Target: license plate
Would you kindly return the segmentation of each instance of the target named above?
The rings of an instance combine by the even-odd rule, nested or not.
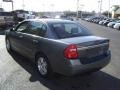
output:
[[[92,50],[91,48],[91,51],[88,51],[89,55],[88,53],[88,58],[90,58],[98,56],[103,54],[104,52],[104,48],[103,47],[99,47],[99,49],[97,48]]]

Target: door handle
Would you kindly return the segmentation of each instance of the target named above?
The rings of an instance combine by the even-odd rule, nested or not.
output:
[[[23,38],[23,36],[21,35],[18,37]]]
[[[38,40],[33,40],[34,43],[38,43]]]

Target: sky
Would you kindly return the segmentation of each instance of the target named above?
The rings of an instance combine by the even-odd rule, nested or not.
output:
[[[24,1],[24,7],[25,5],[24,9],[26,10],[35,11],[41,12],[39,11],[76,11],[77,7],[76,8],[77,0],[17,0],[13,0],[14,2],[14,7],[15,11],[17,9],[23,9],[23,1]],[[86,11],[94,11],[98,12],[99,8],[98,10],[98,0],[79,0],[79,10],[83,9],[81,10]],[[12,6],[10,2],[2,2],[2,0],[0,0],[0,7],[2,7],[6,10],[4,11],[11,11],[12,9],[12,7],[10,6]],[[104,11],[108,10],[109,7],[109,3],[108,5],[109,0],[103,0],[102,9],[102,11]],[[120,5],[120,0],[110,0],[110,6],[115,5]],[[83,6],[82,8],[80,5],[84,5]]]

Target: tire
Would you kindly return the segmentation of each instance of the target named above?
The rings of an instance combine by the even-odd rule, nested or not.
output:
[[[120,25],[118,30],[120,31]]]
[[[36,64],[37,70],[42,77],[45,78],[51,78],[53,75],[53,71],[49,62],[46,56],[44,55],[38,55],[37,57]]]
[[[12,51],[9,39],[6,39],[6,48],[8,52],[11,52]]]

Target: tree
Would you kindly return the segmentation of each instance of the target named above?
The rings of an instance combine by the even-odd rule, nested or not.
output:
[[[111,12],[107,11],[105,11],[101,14],[104,15],[107,17],[109,13],[109,17],[113,16],[112,15]]]

